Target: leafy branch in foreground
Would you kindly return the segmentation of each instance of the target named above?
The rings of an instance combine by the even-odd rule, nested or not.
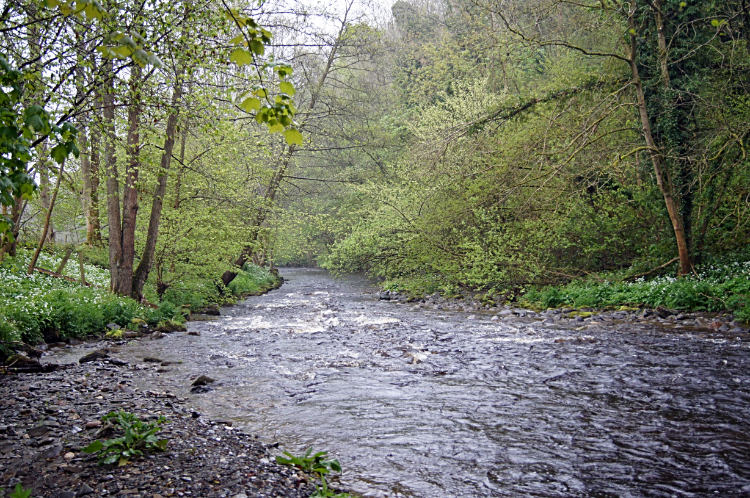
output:
[[[295,466],[304,471],[317,474],[321,481],[321,487],[316,486],[316,491],[312,494],[310,498],[351,498],[351,495],[347,493],[336,493],[328,488],[326,480],[324,476],[332,470],[337,472],[341,472],[341,467],[338,460],[326,460],[327,451],[323,451],[312,454],[312,447],[310,447],[303,456],[297,457],[286,451],[283,452],[288,458],[277,456],[276,461],[281,464],[286,465]]]
[[[100,453],[99,465],[111,464],[118,462],[119,467],[127,464],[131,458],[143,455],[143,451],[164,451],[168,443],[167,439],[159,439],[154,435],[161,430],[161,425],[166,422],[166,417],[160,416],[155,423],[146,424],[141,421],[133,414],[122,410],[118,412],[111,412],[102,418],[102,422],[108,422],[112,425],[117,425],[126,432],[124,436],[103,441],[96,440],[81,451],[88,453]]]

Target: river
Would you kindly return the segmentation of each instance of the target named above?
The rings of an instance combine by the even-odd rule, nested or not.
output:
[[[286,282],[280,289],[223,310],[219,320],[189,323],[189,329],[202,335],[172,334],[159,341],[144,341],[122,349],[122,358],[141,362],[145,355],[183,363],[158,370],[156,366],[143,370],[139,380],[143,389],[157,387],[190,397],[193,408],[208,417],[221,418],[297,455],[310,446],[330,451],[345,467],[341,483],[369,498],[408,496],[432,498],[502,496],[574,497],[705,496],[750,496],[750,408],[749,343],[735,338],[629,324],[582,331],[519,318],[491,320],[492,314],[419,310],[378,300],[376,292],[362,276],[336,280],[320,269],[282,269]],[[217,380],[209,393],[189,394],[191,378],[203,373]]]

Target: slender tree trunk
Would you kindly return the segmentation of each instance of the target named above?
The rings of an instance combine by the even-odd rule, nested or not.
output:
[[[40,198],[42,207],[45,214],[50,211],[51,207],[50,193],[49,162],[47,141],[46,140],[40,145],[37,166],[40,179]],[[55,231],[54,224],[50,221],[47,233],[47,242],[54,244],[55,242]]]
[[[109,75],[109,79],[105,82],[103,96],[104,159],[107,177],[106,181],[107,193],[107,207],[109,234],[109,255],[111,279],[110,290],[114,292],[120,287],[119,277],[122,258],[122,246],[120,204],[120,190],[115,149],[116,142],[114,80],[112,74],[113,65],[111,59],[105,63],[105,74]]]
[[[91,235],[93,231],[90,216],[91,211],[90,207],[91,203],[91,163],[90,159],[87,123],[81,121],[78,125],[78,142],[80,153],[79,157],[81,168],[81,174],[83,178],[83,186],[81,199],[84,215],[86,222],[86,240],[88,245],[92,245]]]
[[[151,269],[159,230],[164,197],[166,193],[168,174],[170,168],[178,117],[179,106],[182,96],[182,75],[178,72],[175,79],[175,87],[173,93],[170,114],[167,121],[165,142],[160,164],[160,168],[156,187],[153,198],[152,207],[146,241],[142,257],[135,271],[133,282],[132,297],[139,300],[142,298],[142,291]],[[184,156],[184,137],[181,154]]]
[[[86,216],[87,222],[87,243],[90,245],[100,245],[102,241],[98,191],[100,183],[100,150],[99,152],[101,134],[98,120],[90,122],[92,123],[89,129],[90,147],[90,152],[89,159],[90,163],[89,174],[90,188],[88,192],[89,204],[89,211]]]
[[[17,241],[20,231],[21,219],[27,203],[20,198],[15,198],[14,203],[11,208],[10,219],[13,225],[11,229],[12,240],[7,240],[0,248],[0,260],[6,255],[14,257],[17,255]]]
[[[185,122],[181,137],[180,154],[180,163],[178,168],[175,186],[175,199],[173,205],[174,209],[179,209],[181,202],[181,191],[182,177],[184,169],[185,150],[186,146],[186,140],[188,132],[188,124]]]
[[[664,3],[660,0],[656,0],[654,4],[656,8],[655,13],[659,53],[659,61],[662,78],[662,83],[665,90],[670,88],[671,84],[668,66],[668,55],[665,30],[662,8]]]
[[[39,243],[30,263],[28,270],[29,275],[33,274],[37,260],[47,238],[48,231],[51,225],[50,220],[63,175],[64,162],[60,164],[57,181],[51,198],[49,208],[47,209],[45,221],[42,234]]]
[[[640,79],[637,63],[637,26],[635,20],[635,15],[637,11],[637,0],[631,0],[631,8],[629,13],[630,41],[630,54],[629,61],[634,85],[636,89],[638,108],[642,125],[642,129],[652,162],[657,184],[663,196],[674,230],[680,261],[679,275],[689,274],[692,269],[683,221],[679,208],[673,197],[670,183],[665,174],[662,156],[654,141],[652,132],[642,83]]]

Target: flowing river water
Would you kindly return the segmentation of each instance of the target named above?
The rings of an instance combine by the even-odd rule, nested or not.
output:
[[[182,363],[158,373],[155,367],[144,370],[139,381],[144,389],[162,388],[190,398],[194,409],[206,416],[232,420],[235,424],[297,455],[309,447],[329,450],[345,467],[340,483],[367,497],[594,496],[598,497],[679,496],[750,496],[750,343],[734,337],[665,329],[631,323],[579,331],[519,318],[492,320],[490,314],[422,310],[381,301],[367,280],[358,276],[336,281],[319,269],[282,270],[283,288],[223,310],[219,320],[188,324],[199,336],[178,334],[125,347],[118,356],[140,363],[145,355]],[[191,378],[203,373],[217,380],[209,393],[189,394]]]

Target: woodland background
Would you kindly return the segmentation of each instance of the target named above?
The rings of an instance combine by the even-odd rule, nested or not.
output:
[[[23,97],[5,106],[29,128],[30,152],[22,167],[38,186],[32,193],[19,190],[3,199],[4,258],[19,258],[43,236],[45,216],[51,212],[47,246],[80,246],[88,261],[110,270],[110,289],[121,295],[196,307],[222,299],[235,278],[251,265],[320,265],[337,274],[366,271],[394,289],[459,295],[466,290],[480,290],[497,299],[525,298],[549,307],[561,304],[666,304],[687,309],[735,309],[741,316],[748,300],[750,165],[747,152],[750,129],[750,3],[746,0],[699,1],[401,0],[386,6],[350,0],[329,7],[270,0],[260,5],[207,1],[71,3],[6,0],[0,9],[0,52],[23,86]],[[59,132],[33,127],[27,110],[37,104]]]

